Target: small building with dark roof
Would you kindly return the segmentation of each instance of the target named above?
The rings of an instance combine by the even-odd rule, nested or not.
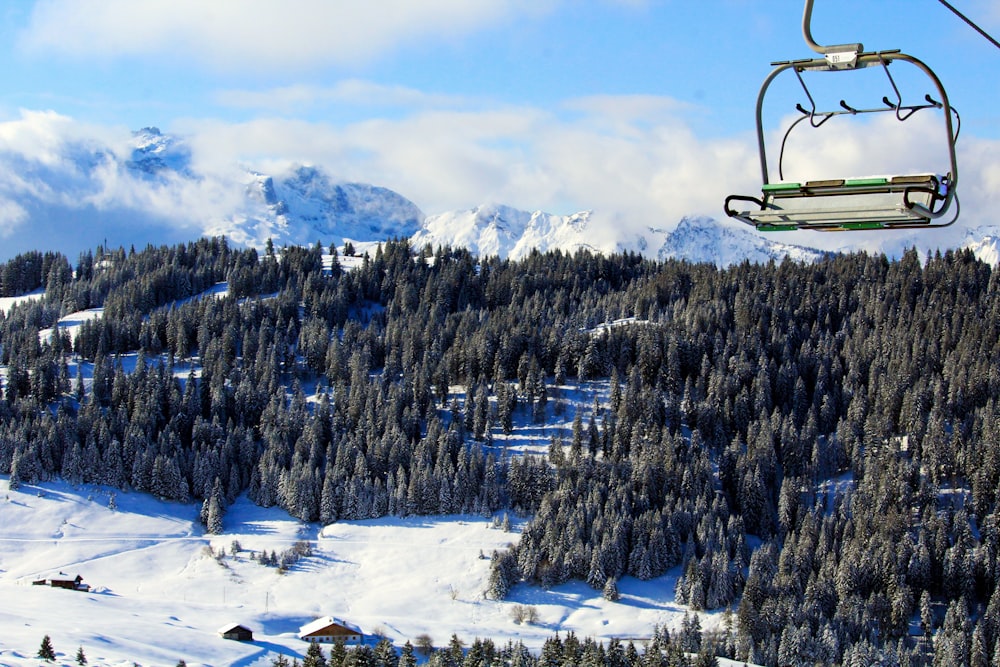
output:
[[[222,638],[237,641],[253,641],[253,635],[250,629],[240,624],[235,623],[231,623],[218,628],[218,633]]]
[[[86,592],[90,590],[90,586],[83,582],[82,576],[78,575],[72,577],[60,571],[57,575],[32,581],[32,585],[46,585],[52,587]]]

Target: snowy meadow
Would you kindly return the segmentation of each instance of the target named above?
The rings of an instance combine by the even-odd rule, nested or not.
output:
[[[165,503],[144,494],[116,492],[102,487],[73,487],[59,481],[10,490],[6,477],[0,483],[0,665],[38,665],[37,652],[43,637],[50,634],[59,664],[72,665],[81,646],[90,665],[173,665],[182,659],[189,665],[269,665],[278,654],[302,658],[308,646],[296,637],[300,627],[318,617],[331,614],[359,626],[368,636],[383,635],[398,646],[427,634],[437,647],[447,644],[453,634],[468,645],[476,637],[520,641],[535,651],[552,634],[570,632],[603,640],[613,637],[643,641],[657,624],[678,627],[685,609],[672,603],[676,572],[646,583],[626,578],[620,583],[621,599],[614,604],[580,581],[548,590],[521,585],[503,603],[484,599],[491,552],[517,540],[518,521],[505,533],[501,517],[462,516],[397,518],[339,523],[324,527],[293,520],[282,509],[257,507],[242,497],[227,511],[223,535],[205,535],[196,504]],[[60,572],[81,577],[92,589],[84,593],[31,584]],[[243,643],[221,639],[216,630],[228,623],[241,623],[254,631],[254,642]],[[270,553],[283,554],[304,543],[309,553],[284,569],[262,563]],[[531,624],[515,622],[512,611],[517,605],[534,607],[538,620]],[[703,625],[709,627],[719,618],[705,617]]]

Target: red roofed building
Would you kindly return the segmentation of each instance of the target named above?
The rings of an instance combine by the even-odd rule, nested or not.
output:
[[[304,641],[316,643],[332,643],[338,641],[342,641],[346,643],[358,643],[362,641],[364,635],[360,629],[353,625],[337,618],[327,616],[318,619],[300,628],[298,637]]]

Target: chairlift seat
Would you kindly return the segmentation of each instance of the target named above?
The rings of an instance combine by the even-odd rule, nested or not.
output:
[[[934,174],[913,175],[767,183],[762,186],[762,198],[732,196],[726,202],[727,213],[754,226],[760,231],[791,231],[801,229],[840,231],[922,226],[930,223],[940,205],[947,197],[948,179]],[[757,204],[756,208],[744,210],[730,210],[730,204],[735,199]]]
[[[808,41],[824,57],[772,63],[775,67],[765,80],[758,94],[756,113],[758,150],[763,184],[760,197],[732,194],[724,200],[726,214],[753,226],[760,231],[780,231],[804,229],[839,231],[878,229],[937,228],[953,224],[960,214],[956,189],[958,178],[955,148],[960,120],[937,76],[922,61],[898,51],[863,52],[860,44],[841,47],[817,47],[807,33],[810,2],[807,1],[804,29]],[[834,118],[848,118],[871,113],[891,113],[902,123],[920,110],[939,109],[944,122],[944,146],[947,151],[948,167],[940,170],[945,176],[925,173],[912,175],[856,178],[799,182],[784,182],[782,171],[786,141],[796,127],[821,128]],[[883,70],[894,94],[883,96],[881,107],[861,108],[842,100],[837,108],[823,110],[818,108],[802,74],[806,72],[849,71],[879,66]],[[808,103],[794,105],[801,115],[785,131],[776,165],[778,179],[772,180],[766,153],[763,111],[766,92],[777,76],[788,71],[795,73]],[[888,67],[895,62],[905,62],[923,72],[935,86],[936,97],[926,93],[922,101],[905,101]],[[947,216],[953,205],[955,214]]]

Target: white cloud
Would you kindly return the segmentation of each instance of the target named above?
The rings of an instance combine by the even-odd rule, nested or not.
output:
[[[19,204],[0,206],[0,235],[24,227],[23,197],[101,211],[130,210],[153,211],[179,229],[231,216],[245,204],[246,167],[273,174],[295,163],[319,164],[337,179],[372,183],[390,188],[413,200],[427,214],[470,208],[487,201],[563,215],[593,208],[594,222],[606,225],[605,231],[628,230],[639,235],[647,226],[670,228],[685,214],[721,215],[726,195],[759,193],[756,146],[749,133],[736,138],[706,139],[697,136],[675,112],[669,98],[640,100],[640,113],[622,111],[634,108],[635,98],[627,97],[617,106],[612,98],[587,106],[587,114],[565,117],[556,111],[521,106],[491,110],[420,110],[401,118],[369,120],[344,127],[277,118],[235,123],[189,120],[170,129],[185,137],[197,178],[172,177],[165,182],[140,178],[105,155],[109,151],[126,158],[131,137],[127,129],[84,125],[58,114],[24,111],[19,119],[0,124],[0,200]],[[824,168],[841,176],[873,174],[872,154],[885,156],[890,171],[918,169],[937,128],[916,118],[905,124],[874,124],[854,139],[833,138],[809,145],[794,161],[801,170]],[[921,247],[958,243],[967,227],[999,222],[992,215],[994,194],[1000,190],[1000,142],[964,137],[960,146],[960,188],[964,216],[952,234],[917,234],[912,242]],[[829,248],[846,244],[896,242],[898,236],[802,235],[790,240]]]
[[[146,181],[122,166],[131,154],[131,133],[128,129],[84,124],[57,113],[22,110],[20,118],[0,123],[0,236],[9,235],[26,221],[29,215],[22,203],[30,202],[73,209],[91,208],[101,211],[134,209],[152,213],[181,227],[192,226],[200,216],[230,210],[240,203],[240,176],[234,166],[230,166],[228,182],[221,173],[207,179],[186,179],[174,176],[166,182]]]
[[[265,90],[226,90],[216,93],[215,99],[220,105],[229,107],[281,112],[300,112],[305,108],[335,104],[369,107],[391,107],[411,109],[463,106],[470,105],[473,101],[461,95],[432,94],[408,87],[397,85],[386,85],[358,79],[348,79],[331,86],[321,86],[306,84],[298,84]]]
[[[43,0],[35,6],[29,25],[20,38],[20,46],[35,53],[110,58],[165,54],[178,59],[191,59],[220,70],[276,69],[364,63],[407,44],[429,39],[452,41],[483,28],[548,11],[555,0],[387,0],[360,2],[346,0],[156,0]]]
[[[28,219],[28,214],[26,210],[16,202],[8,200],[0,199],[0,238],[8,238],[14,234],[24,223]]]
[[[564,103],[564,108],[586,112],[593,115],[619,119],[627,121],[642,120],[661,120],[668,115],[683,111],[691,111],[695,109],[693,105],[669,97],[646,94],[635,94],[631,95],[594,95],[572,99]]]
[[[369,182],[389,187],[414,200],[428,214],[467,208],[486,202],[501,202],[523,209],[568,214],[584,209],[596,209],[599,215],[640,229],[648,225],[670,227],[683,215],[695,213],[721,214],[723,198],[732,191],[754,188],[756,159],[749,138],[700,141],[673,111],[678,107],[670,98],[624,96],[617,105],[612,97],[571,102],[568,106],[587,113],[568,119],[558,113],[528,106],[489,110],[420,110],[403,118],[370,120],[343,127],[272,118],[231,125],[190,121],[177,128],[189,137],[199,169],[221,169],[237,160],[267,171],[298,162],[324,165],[336,178]]]
[[[0,152],[13,153],[50,166],[66,163],[67,146],[71,144],[96,147],[116,143],[115,137],[127,136],[122,128],[111,128],[80,123],[67,116],[50,111],[21,110],[18,118],[0,123]]]

